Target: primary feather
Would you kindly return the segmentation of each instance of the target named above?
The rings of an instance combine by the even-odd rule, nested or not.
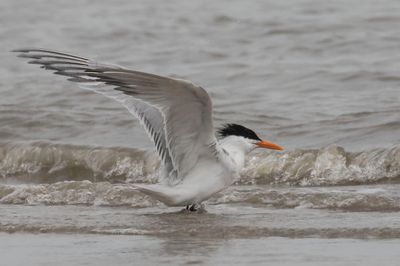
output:
[[[164,172],[163,177],[169,182],[175,183],[182,179],[194,166],[199,156],[208,156],[209,145],[215,142],[215,137],[213,133],[211,100],[204,89],[189,82],[131,70],[114,65],[101,63],[82,57],[55,51],[40,49],[19,49],[13,51],[19,53],[20,57],[33,59],[28,63],[41,65],[42,68],[54,71],[55,74],[66,76],[70,81],[77,82],[83,87],[104,95],[121,103],[140,120],[150,138],[153,142],[164,166]]]

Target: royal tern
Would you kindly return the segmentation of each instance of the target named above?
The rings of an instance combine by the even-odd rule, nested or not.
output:
[[[238,178],[240,170],[244,167],[246,154],[258,147],[279,150],[283,148],[271,142],[260,139],[255,132],[243,126],[236,124],[227,124],[215,134],[212,119],[212,104],[209,95],[203,88],[188,81],[160,76],[127,69],[119,66],[101,63],[82,57],[54,51],[41,49],[20,49],[12,51],[19,53],[18,57],[29,58],[31,64],[38,64],[45,69],[52,70],[56,74],[67,76],[70,81],[78,82],[82,87],[104,95],[119,102],[138,118],[149,137],[153,141],[162,163],[159,184],[134,184],[138,190],[170,206],[185,206],[190,210],[195,210],[201,203],[209,198],[214,194],[229,186]]]

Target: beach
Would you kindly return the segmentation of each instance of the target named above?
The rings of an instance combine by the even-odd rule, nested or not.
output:
[[[5,0],[0,3],[0,57],[0,237],[0,265],[316,265],[399,265],[400,223],[400,100],[400,6],[397,1],[347,1],[321,2],[302,0],[292,2],[260,1],[245,2],[237,1],[86,1],[62,2]],[[238,123],[255,130],[259,136],[285,147],[283,152],[256,150],[249,155],[239,179],[230,187],[216,194],[205,203],[205,209],[196,213],[184,212],[181,207],[168,207],[135,190],[134,183],[157,183],[160,170],[160,161],[139,122],[117,102],[80,88],[75,84],[16,57],[12,49],[35,47],[64,51],[141,71],[190,80],[207,90],[213,102],[214,125],[216,129],[227,123]]]

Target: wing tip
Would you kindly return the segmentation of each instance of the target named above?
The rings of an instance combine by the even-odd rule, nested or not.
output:
[[[87,61],[90,60],[84,57],[78,56],[72,54],[54,50],[50,50],[41,48],[17,48],[19,49],[14,49],[9,52],[21,53],[19,54],[21,55],[25,55],[26,58],[27,57],[38,55],[46,55],[61,56],[83,61]],[[25,57],[24,56],[20,56],[23,57]],[[34,53],[32,54],[29,53]]]
[[[26,52],[27,49],[13,49],[8,52],[17,53]]]
[[[44,49],[36,48],[16,48],[18,49],[14,49],[10,50],[10,52],[21,53],[26,53],[38,51],[44,51]]]

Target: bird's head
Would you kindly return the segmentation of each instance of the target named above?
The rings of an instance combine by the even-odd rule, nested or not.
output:
[[[249,152],[256,148],[264,148],[276,150],[283,150],[282,147],[269,141],[260,139],[254,131],[241,125],[235,124],[225,124],[218,132],[219,136],[223,139],[230,142],[232,145],[241,146],[244,151]]]

